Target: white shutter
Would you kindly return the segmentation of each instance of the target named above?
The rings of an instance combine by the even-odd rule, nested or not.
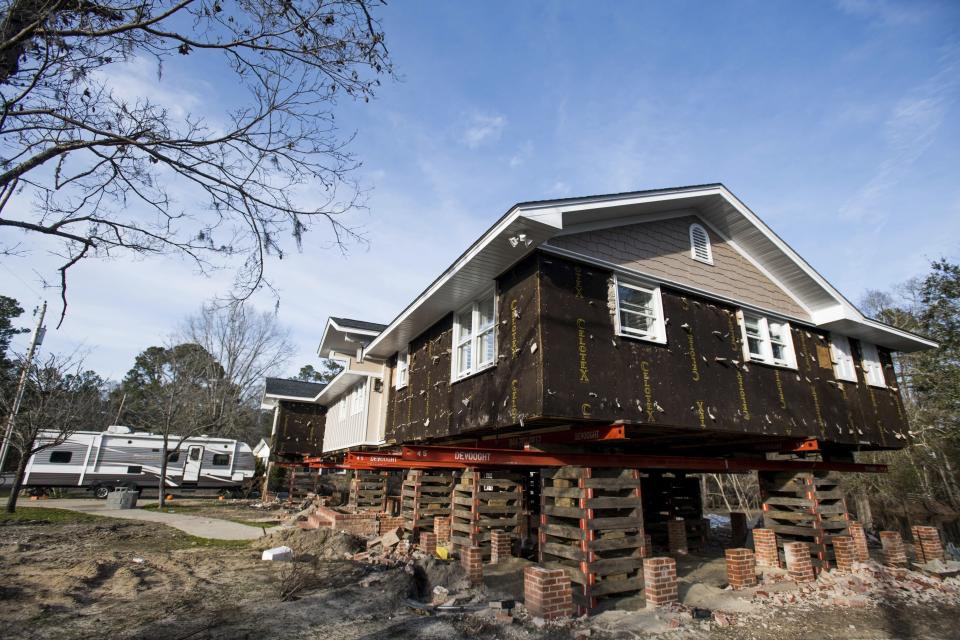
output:
[[[886,385],[884,373],[879,359],[879,355],[876,346],[872,343],[861,341],[862,359],[862,366],[864,370],[866,380],[869,385],[879,387],[885,387]]]
[[[831,351],[834,367],[835,377],[839,380],[857,382],[857,377],[850,345],[848,338],[842,335],[831,334]]]

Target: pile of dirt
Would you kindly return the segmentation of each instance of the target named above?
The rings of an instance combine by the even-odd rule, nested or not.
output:
[[[356,553],[366,548],[366,543],[364,539],[351,534],[326,528],[314,529],[302,529],[294,527],[280,528],[257,540],[255,544],[256,548],[261,550],[281,546],[288,546],[298,555],[306,554],[323,559],[339,559],[352,557]]]

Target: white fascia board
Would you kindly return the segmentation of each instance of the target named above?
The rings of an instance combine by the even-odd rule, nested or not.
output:
[[[331,318],[328,318],[319,344],[317,350],[317,355],[322,358],[325,345],[331,328],[344,334],[348,334],[361,335],[373,337],[379,335],[379,332],[372,330],[341,326]]]
[[[376,378],[381,376],[376,372],[367,372],[344,369],[334,377],[320,393],[314,398],[313,402],[326,405],[331,402],[336,401],[349,386],[357,382],[362,378]],[[347,383],[346,387],[341,388],[342,383]]]

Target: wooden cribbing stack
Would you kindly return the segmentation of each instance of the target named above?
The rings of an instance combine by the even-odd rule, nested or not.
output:
[[[518,537],[520,533],[521,515],[523,511],[524,483],[522,474],[506,471],[478,471],[474,469],[466,469],[453,489],[451,537],[454,548],[481,547],[483,559],[489,559],[491,551],[491,531],[496,530],[507,531]]]
[[[575,467],[541,469],[543,483],[539,537],[540,561],[543,566],[564,568],[573,582],[574,602],[580,614],[588,613],[597,606],[599,598],[615,596],[643,590],[644,527],[640,472],[635,469],[610,469]]]
[[[826,569],[832,564],[832,536],[847,535],[849,520],[844,500],[838,484],[838,475],[833,472],[817,472],[797,473],[783,472],[759,472],[758,476],[763,504],[764,526],[776,533],[779,546],[791,542],[804,542],[808,544],[816,566]]]
[[[446,470],[409,470],[402,483],[400,512],[404,520],[404,528],[410,532],[411,537],[417,538],[421,532],[434,532],[434,516],[449,516],[454,482],[453,472]]]
[[[381,512],[385,509],[387,489],[387,474],[382,472],[363,470],[356,470],[350,484],[348,506],[357,511],[372,511]]]

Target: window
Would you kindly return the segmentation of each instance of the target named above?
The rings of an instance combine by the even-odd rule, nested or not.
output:
[[[496,313],[495,292],[472,303],[454,315],[454,349],[452,367],[452,379],[456,380],[480,371],[494,365],[496,353],[495,336]]]
[[[191,461],[195,461],[199,460],[201,455],[202,449],[201,447],[192,447],[189,452],[189,458]]]
[[[176,463],[178,462],[180,457],[180,451],[176,451],[169,454],[167,459],[168,463]]]
[[[142,466],[137,465],[135,466],[128,466],[127,469],[127,474],[141,474],[142,472]]]
[[[886,382],[882,366],[876,346],[871,343],[861,341],[862,360],[861,364],[863,369],[865,378],[868,385],[879,387],[886,387]]]
[[[661,299],[659,287],[654,287],[642,285],[615,278],[615,284],[617,311],[617,324],[616,328],[618,335],[634,337],[661,343],[666,342]]]
[[[834,366],[835,379],[855,382],[859,381],[858,380],[849,340],[846,336],[833,334],[831,337],[831,355]]]
[[[396,373],[395,388],[400,389],[406,386],[408,382],[409,358],[409,349],[405,347],[398,355]]]
[[[691,257],[695,260],[709,264],[713,264],[711,243],[709,236],[705,228],[699,224],[695,223],[690,225],[689,232],[691,247]]]
[[[217,466],[225,466],[229,465],[230,461],[230,454],[214,454],[212,460],[212,465]]]
[[[355,415],[360,413],[363,411],[365,398],[366,382],[364,382],[354,388],[351,394],[351,415]]]
[[[744,360],[759,362],[792,368],[796,368],[796,362],[792,342],[790,327],[788,323],[758,315],[744,312],[740,312],[739,316],[744,342]]]
[[[59,464],[67,464],[71,462],[72,456],[72,452],[68,451],[54,451],[50,453],[49,460],[50,463]]]

